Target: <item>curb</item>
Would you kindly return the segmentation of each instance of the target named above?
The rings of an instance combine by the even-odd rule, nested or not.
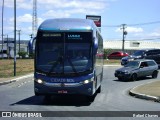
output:
[[[133,89],[129,90],[129,95],[133,96],[137,98],[148,100],[151,100],[156,102],[160,102],[160,97],[153,96],[145,94],[142,94],[134,91],[135,88],[142,86],[140,85],[138,86],[133,88]]]
[[[115,64],[111,65],[107,64],[109,65],[105,64],[107,65],[103,65],[104,67],[109,66],[107,67],[111,67],[122,66],[117,64],[116,66]]]
[[[23,79],[28,78],[33,76],[33,74],[28,74],[30,75],[27,75],[16,78],[6,81],[2,82],[0,82],[0,85],[3,85],[8,84],[14,82],[16,82]]]

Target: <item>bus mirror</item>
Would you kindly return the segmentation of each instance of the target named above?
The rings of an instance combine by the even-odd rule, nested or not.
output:
[[[98,40],[96,39],[94,39],[94,46],[97,50],[98,46]]]
[[[98,45],[98,41],[95,37],[94,39],[94,54],[97,54]]]
[[[31,39],[28,44],[29,54],[29,56],[32,56],[34,53],[35,47],[36,37],[35,37],[31,38]]]

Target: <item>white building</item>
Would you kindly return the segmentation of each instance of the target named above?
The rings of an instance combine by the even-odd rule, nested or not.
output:
[[[126,50],[134,50],[143,49],[158,48],[160,49],[160,42],[154,42],[148,41],[150,42],[146,41],[125,41],[124,48]],[[109,41],[104,41],[104,49],[119,49],[117,50],[122,49],[122,41],[108,40]]]
[[[14,43],[8,43],[8,46],[7,43],[4,43],[3,46],[3,50],[8,52],[9,56],[13,58],[14,56]],[[20,46],[20,51],[27,52],[28,52],[28,41],[23,41],[25,40],[21,41]],[[1,49],[2,51],[2,44],[0,40],[0,58],[3,56],[4,58],[8,57],[7,54],[3,54],[2,56]],[[17,55],[15,56],[19,57],[18,53],[19,51],[19,44],[17,40],[16,49],[16,53]]]

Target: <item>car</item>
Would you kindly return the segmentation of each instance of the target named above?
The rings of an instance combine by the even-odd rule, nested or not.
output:
[[[145,49],[143,50],[138,50],[133,53],[133,54],[122,58],[121,61],[121,65],[125,65],[126,64],[130,61],[137,59],[151,59],[155,60],[155,61],[158,65],[160,69],[160,49]]]
[[[131,61],[130,61],[123,67],[116,70],[115,71],[115,75],[114,73],[115,77],[116,77],[120,80],[127,80],[134,81],[136,80],[140,77],[152,76],[152,78],[157,78],[158,74],[158,67],[157,63],[153,60],[145,59],[139,59]]]
[[[103,58],[104,56],[104,54],[102,53],[97,53],[96,56],[98,58]]]
[[[108,59],[120,59],[124,57],[130,55],[128,53],[120,51],[116,52],[114,52],[108,55]]]

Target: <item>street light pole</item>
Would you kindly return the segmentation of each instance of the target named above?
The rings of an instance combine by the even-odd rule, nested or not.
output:
[[[8,41],[9,43],[8,38],[8,33],[7,36],[7,57],[9,60],[9,52],[10,54],[9,49],[9,45]]]
[[[3,58],[3,41],[4,43],[3,36],[3,20],[4,8],[4,0],[2,2],[2,51],[1,49],[2,53],[2,60]]]
[[[16,0],[14,0],[14,76],[16,76]]]

